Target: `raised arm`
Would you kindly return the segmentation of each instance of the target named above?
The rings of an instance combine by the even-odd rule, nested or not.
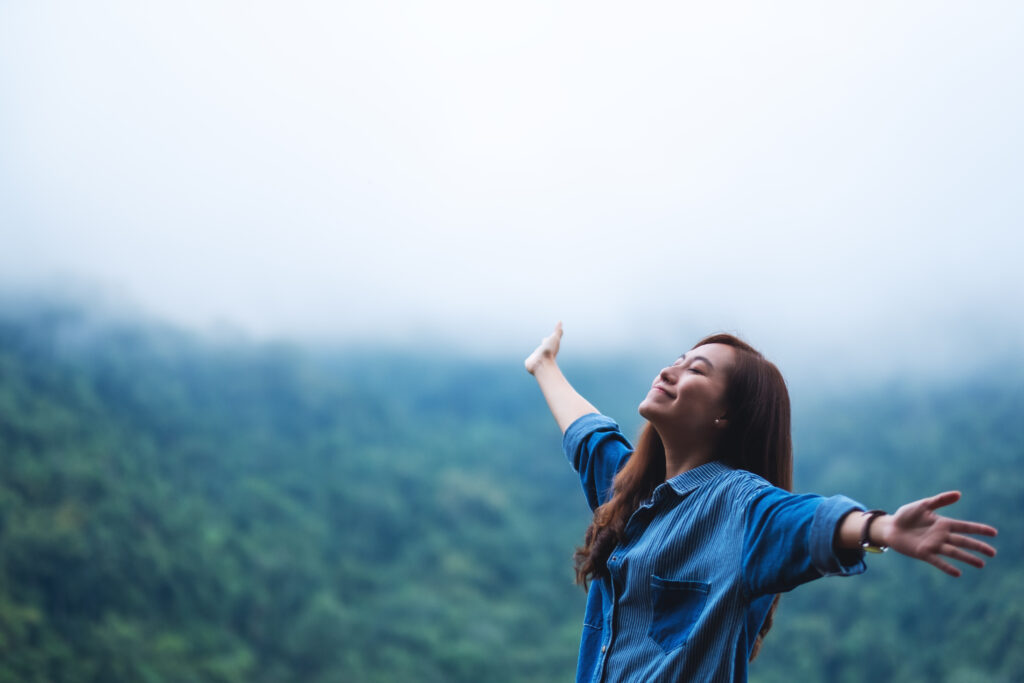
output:
[[[958,577],[962,572],[942,557],[952,558],[978,568],[984,567],[984,560],[968,551],[991,557],[996,554],[995,547],[963,534],[994,536],[998,533],[995,528],[987,525],[944,517],[934,512],[937,508],[953,504],[961,498],[958,491],[949,491],[910,503],[899,508],[894,515],[882,515],[873,520],[869,530],[869,541],[874,545],[888,546],[904,555],[927,562],[951,576]],[[865,513],[853,512],[843,518],[836,533],[835,542],[837,547],[852,549],[860,547],[861,538],[867,517]]]
[[[559,321],[551,335],[543,339],[540,344],[525,361],[526,370],[534,376],[560,429],[564,433],[573,422],[581,416],[599,411],[575,390],[561,372],[556,361],[562,335],[562,325]]]

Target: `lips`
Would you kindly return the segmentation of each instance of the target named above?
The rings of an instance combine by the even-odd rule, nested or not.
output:
[[[671,398],[675,398],[675,394],[671,392],[664,386],[660,384],[655,383],[652,388],[661,392],[667,396]]]

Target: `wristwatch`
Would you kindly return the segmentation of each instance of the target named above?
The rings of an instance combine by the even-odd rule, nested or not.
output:
[[[870,540],[870,528],[875,519],[880,516],[885,515],[885,511],[876,509],[861,513],[866,517],[862,528],[860,540],[860,547],[865,551],[875,553],[882,553],[888,550],[889,546],[872,544]]]

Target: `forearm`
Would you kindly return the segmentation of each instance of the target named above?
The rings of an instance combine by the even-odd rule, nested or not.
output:
[[[563,374],[554,359],[545,359],[537,365],[533,372],[550,410],[563,434],[575,420],[587,414],[599,412],[596,408],[574,389]]]

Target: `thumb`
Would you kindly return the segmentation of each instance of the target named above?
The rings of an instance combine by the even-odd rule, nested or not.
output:
[[[958,491],[946,491],[926,499],[926,507],[931,510],[950,505],[958,501],[961,497],[961,493]]]

